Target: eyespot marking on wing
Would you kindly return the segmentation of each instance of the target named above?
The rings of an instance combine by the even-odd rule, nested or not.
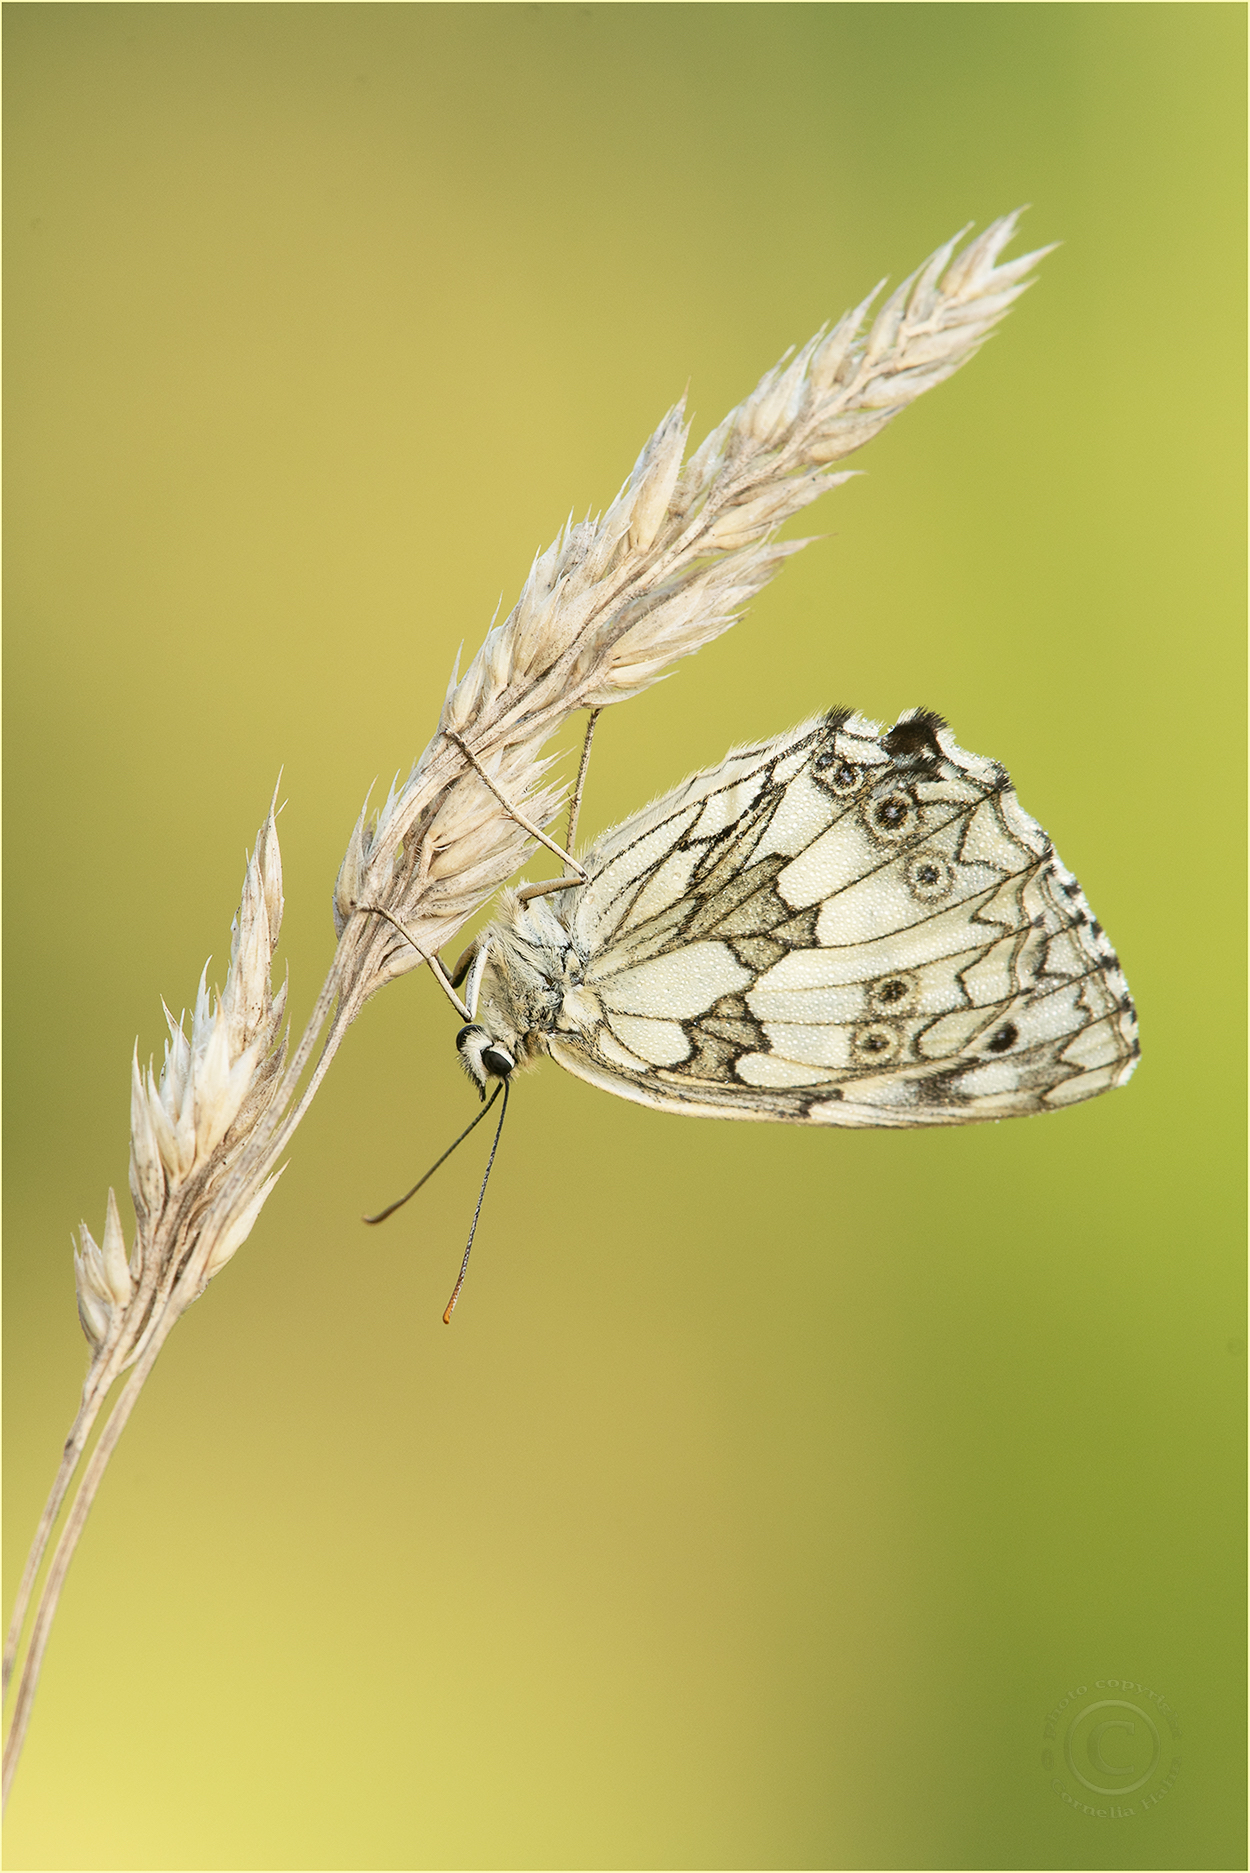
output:
[[[894,1062],[902,1055],[905,1047],[905,1035],[898,1026],[879,1020],[874,1020],[856,1029],[851,1038],[851,1057],[856,1065],[878,1067]]]
[[[865,989],[866,999],[874,1012],[895,1015],[908,1011],[915,1006],[920,991],[920,978],[913,972],[898,971],[867,984]]]
[[[904,877],[907,889],[916,901],[927,904],[940,901],[950,895],[955,885],[955,874],[945,856],[939,852],[926,850],[913,854],[904,867]]]
[[[812,765],[812,779],[816,786],[838,799],[844,800],[852,798],[870,777],[871,770],[839,752],[836,746],[830,746],[815,758]]]
[[[918,808],[915,800],[901,788],[896,786],[886,792],[872,795],[865,801],[862,811],[863,821],[872,838],[880,844],[896,845],[908,838],[916,828],[918,821]]]

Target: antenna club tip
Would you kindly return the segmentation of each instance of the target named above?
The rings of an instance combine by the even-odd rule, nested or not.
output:
[[[452,1318],[452,1307],[448,1306],[442,1317],[444,1326],[450,1326]]]

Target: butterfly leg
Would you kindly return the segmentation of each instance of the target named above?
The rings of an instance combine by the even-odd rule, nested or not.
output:
[[[570,806],[566,844],[570,852],[574,849],[578,818],[590,755],[592,739],[600,709],[596,708],[590,711],[575,784]]]
[[[459,735],[444,729],[444,734],[460,751],[479,777],[509,814],[522,828],[564,862],[575,875],[575,882],[585,882],[587,874],[571,855],[551,839],[504,796]]]
[[[419,947],[397,919],[379,906],[357,905],[357,910],[364,914],[380,915],[399,932],[427,965],[444,993],[463,1019],[469,1022],[472,1018],[469,1009],[456,993],[453,985],[438,955],[428,955]]]
[[[450,973],[451,986],[458,990],[466,978],[478,950],[479,942],[475,937],[462,952]]]
[[[519,902],[524,903],[534,898],[550,894],[563,889],[585,883],[585,874],[580,871],[578,875],[567,875],[555,879],[542,881],[533,885],[522,887],[516,894]]]
[[[579,813],[589,760],[593,733],[600,709],[590,711],[573,794],[571,798],[566,844],[570,851],[574,847]],[[518,900],[523,903],[533,898],[551,893],[585,881],[585,875],[578,867],[578,875],[570,875],[525,887],[518,892]]]

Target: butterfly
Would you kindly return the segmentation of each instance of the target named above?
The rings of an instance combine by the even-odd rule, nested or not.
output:
[[[1115,951],[1043,829],[1022,808],[1001,765],[961,750],[940,715],[911,709],[888,730],[839,708],[770,741],[738,748],[598,839],[579,861],[584,877],[544,896],[510,892],[469,956],[459,1054],[480,1091],[547,1055],[585,1081],[650,1107],[691,1116],[853,1126],[903,1127],[991,1120],[1065,1107],[1128,1081],[1139,1055],[1135,1009]]]

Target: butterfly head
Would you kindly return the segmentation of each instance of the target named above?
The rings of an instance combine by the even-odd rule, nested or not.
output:
[[[473,1023],[461,1028],[456,1039],[456,1046],[465,1069],[478,1088],[481,1096],[485,1097],[488,1082],[495,1080],[506,1082],[516,1066],[516,1061],[511,1052],[494,1038],[484,1026]]]

